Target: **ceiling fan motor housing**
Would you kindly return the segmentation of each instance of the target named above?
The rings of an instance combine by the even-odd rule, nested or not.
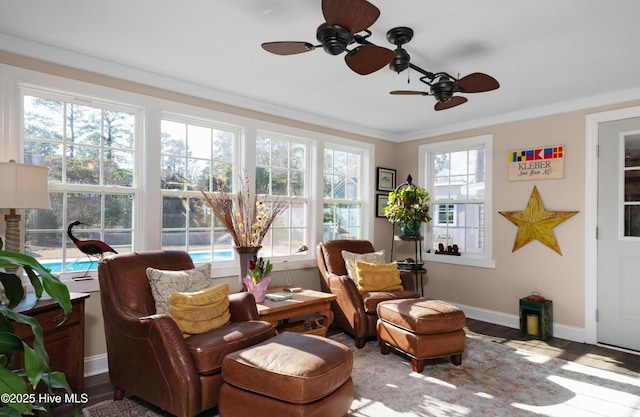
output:
[[[455,84],[453,80],[446,76],[441,76],[439,79],[431,84],[431,92],[439,102],[445,102],[449,100],[453,96]]]
[[[395,72],[399,73],[409,68],[410,55],[401,47],[412,39],[414,33],[412,29],[407,27],[397,27],[390,29],[387,33],[387,40],[397,46],[397,49],[394,51],[395,55],[394,59],[389,63],[389,68]]]
[[[317,39],[322,45],[324,50],[331,55],[338,55],[345,51],[347,47],[354,39],[353,34],[347,29],[338,25],[331,25],[324,23],[317,28]]]
[[[395,72],[399,73],[409,68],[410,57],[408,53],[403,48],[399,47],[394,51],[395,55],[393,59],[389,64],[389,68]]]

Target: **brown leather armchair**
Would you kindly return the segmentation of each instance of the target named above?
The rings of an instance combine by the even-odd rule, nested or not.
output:
[[[360,293],[355,283],[347,274],[345,263],[342,254],[342,250],[354,253],[369,253],[375,251],[371,242],[364,240],[330,240],[319,243],[316,248],[316,254],[322,291],[337,294],[337,299],[332,302],[332,310],[334,314],[334,320],[333,324],[355,337],[356,348],[363,348],[367,338],[376,337],[377,305],[384,300],[419,298],[419,293],[415,291],[414,274],[401,273],[404,290],[398,291]]]
[[[128,392],[180,417],[193,417],[202,411],[217,406],[219,391],[222,384],[221,367],[223,358],[229,353],[261,342],[273,336],[275,331],[270,323],[259,320],[253,296],[248,293],[229,294],[231,323],[206,333],[195,335],[185,339],[173,319],[166,314],[156,314],[154,300],[146,273],[147,267],[166,270],[190,270],[194,265],[189,255],[182,251],[149,251],[117,255],[104,261],[98,267],[110,379],[115,388],[114,399],[119,400]]]

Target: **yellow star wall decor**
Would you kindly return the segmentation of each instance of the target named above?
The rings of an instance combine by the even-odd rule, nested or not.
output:
[[[562,256],[562,254],[552,229],[559,224],[578,213],[578,211],[546,211],[536,186],[535,185],[529,199],[527,206],[524,211],[504,211],[498,212],[518,227],[518,231],[515,240],[512,252],[514,252],[533,240],[537,240]]]

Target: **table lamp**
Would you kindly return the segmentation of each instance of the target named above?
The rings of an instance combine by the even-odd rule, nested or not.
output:
[[[298,253],[306,252],[309,248],[305,245],[301,245],[297,250],[297,251],[292,254],[286,259],[283,261],[285,268],[286,280],[287,284],[287,288],[285,288],[285,291],[292,292],[299,292],[303,289],[299,287],[293,287],[289,269],[288,262],[292,257]]]
[[[51,209],[48,188],[48,180],[49,168],[36,165],[20,164],[12,160],[8,162],[0,162],[0,208],[10,208],[10,213],[5,216],[6,225],[4,251],[20,252],[21,241],[19,224],[22,217],[16,213],[16,209]]]

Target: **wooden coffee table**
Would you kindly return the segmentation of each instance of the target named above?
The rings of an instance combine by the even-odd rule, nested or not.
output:
[[[276,327],[282,319],[285,323],[291,318],[313,313],[319,313],[323,318],[323,324],[327,329],[333,321],[334,317],[331,307],[331,302],[337,298],[336,294],[327,293],[311,290],[304,289],[300,292],[292,293],[292,298],[280,301],[272,301],[267,299],[263,302],[256,304],[261,321],[262,320],[270,322]],[[268,292],[284,292],[284,287],[269,288]]]

